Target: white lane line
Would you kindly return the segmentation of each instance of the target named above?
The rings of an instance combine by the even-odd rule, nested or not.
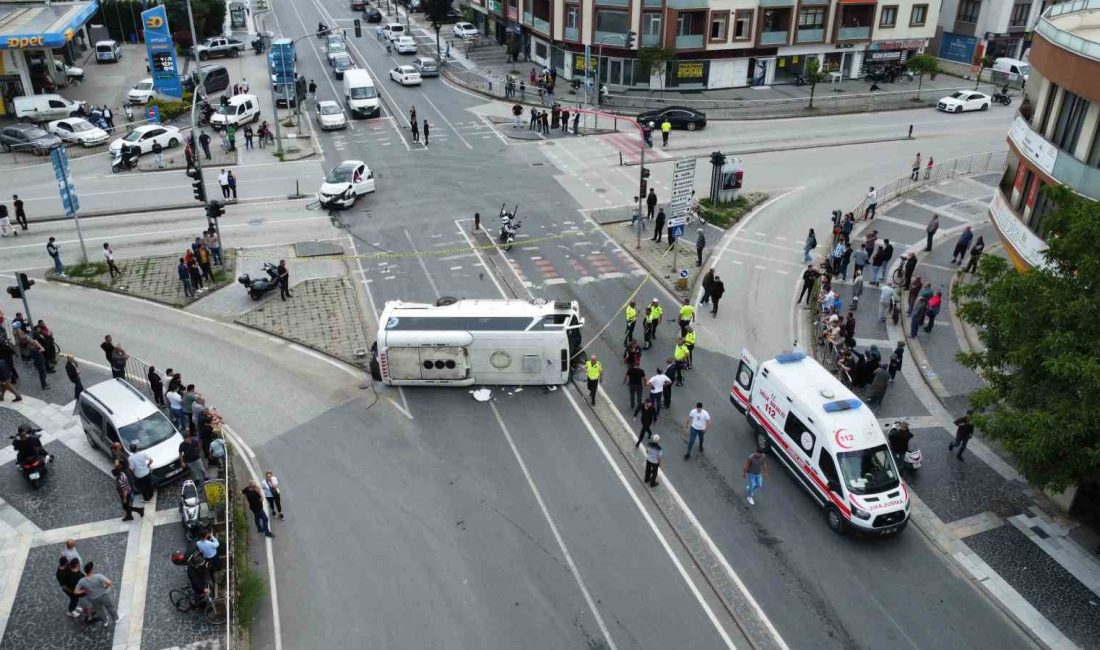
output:
[[[492,269],[488,266],[481,252],[475,244],[473,240],[468,236],[461,224],[464,221],[472,221],[469,219],[460,220],[455,218],[454,222],[459,232],[467,242],[483,268],[496,287],[501,296],[507,298],[507,295]]]
[[[795,192],[800,191],[804,187],[797,187],[786,191],[770,199],[756,208],[744,219],[743,219],[724,237],[717,253],[712,259],[709,264],[710,267],[716,267],[731,243],[755,216],[762,213],[769,206],[779,200]],[[700,297],[702,290],[700,286]]]
[[[572,556],[529,471],[505,424],[496,404],[490,401],[489,405],[520,467],[545,519],[548,524],[557,543],[579,588],[603,635],[608,647],[613,650],[617,647],[574,561]]]
[[[592,438],[635,505],[666,552],[681,576],[725,643],[726,647],[732,650],[736,647],[699,590],[689,576],[683,565],[641,501],[632,485],[615,462],[605,444],[580,408],[575,398],[567,388],[562,391],[581,420]],[[668,479],[667,474],[662,479],[667,485]],[[601,390],[605,397],[606,393]]]
[[[396,409],[403,414],[410,420],[414,419],[412,415],[404,408],[391,398],[389,397],[384,398]]]
[[[509,146],[512,144],[510,140],[501,133],[496,127],[496,126],[489,121],[485,115],[479,115],[480,119],[485,123],[500,140],[504,144]],[[484,139],[490,136],[483,136]]]
[[[407,228],[402,228],[418,262],[426,276],[429,283],[437,298],[438,297],[442,296],[435,282],[427,268],[426,264],[423,257],[420,253],[413,240],[410,233]]]

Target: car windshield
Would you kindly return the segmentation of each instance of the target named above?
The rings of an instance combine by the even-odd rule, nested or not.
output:
[[[345,65],[350,65],[351,61],[350,57],[345,54],[342,54],[334,57],[334,65],[338,66]]]
[[[134,90],[145,91],[150,90],[154,87],[152,82],[140,82],[134,86]]]
[[[955,99],[964,100],[969,96],[966,92],[958,91],[953,93],[950,97]]]
[[[325,181],[328,183],[347,183],[351,182],[352,176],[355,166],[351,164],[344,163],[333,168],[326,177]]]
[[[232,104],[226,104],[224,105],[220,105],[217,109],[217,113],[224,115],[235,115],[237,112],[237,106]]]
[[[1030,65],[1022,64],[1018,66],[1020,74],[1025,76],[1029,76],[1030,72]]]
[[[886,445],[880,446],[859,451],[839,453],[837,458],[840,471],[849,491],[855,494],[876,494],[895,488],[900,484],[895,465]]]
[[[335,41],[329,43],[328,48],[329,53],[346,52],[346,44],[342,41]]]
[[[372,86],[360,86],[351,88],[350,95],[352,99],[369,99],[376,98],[378,95],[376,89]]]
[[[94,130],[96,127],[87,122],[80,121],[70,123],[71,128],[75,132],[81,132]]]
[[[332,115],[339,114],[342,112],[340,107],[334,103],[328,104],[322,104],[319,108],[320,114],[325,115]]]
[[[141,449],[147,449],[170,438],[178,432],[161,412],[155,412],[141,420],[120,428],[119,433],[121,440],[126,448],[130,447],[131,443],[137,443]]]
[[[37,128],[33,128],[24,131],[25,137],[29,140],[41,138],[50,136],[45,130]]]
[[[123,140],[127,142],[134,142],[139,140],[144,133],[139,131],[135,130],[131,131],[123,137]]]

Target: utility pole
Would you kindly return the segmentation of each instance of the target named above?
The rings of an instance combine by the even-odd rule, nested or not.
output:
[[[201,65],[197,69],[198,81],[193,92],[191,112],[191,130],[190,139],[196,177],[203,188],[204,209],[208,214],[209,210],[205,189],[205,182],[202,167],[203,156],[196,149],[197,139],[195,134],[196,130],[196,115],[197,99],[201,91],[205,93],[205,77]],[[191,0],[186,0],[187,11],[193,46],[193,52],[197,52],[196,48],[198,44],[197,34],[193,17]],[[220,235],[220,229],[216,219],[208,219],[208,225],[213,225],[218,246],[219,250],[222,250],[222,241]]]
[[[641,237],[643,229],[643,221],[642,204],[645,200],[646,171],[645,164],[645,153],[646,145],[644,135],[641,139],[639,186],[638,200],[636,208],[638,211],[639,217],[637,226],[636,241],[636,250],[639,250],[641,246]]]

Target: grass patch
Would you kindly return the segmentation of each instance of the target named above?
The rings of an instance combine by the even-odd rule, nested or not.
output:
[[[65,274],[74,278],[93,278],[97,276],[108,272],[108,268],[106,262],[90,262],[86,264],[79,264],[65,267]]]
[[[249,561],[248,544],[250,525],[249,517],[240,500],[236,500],[233,507],[234,549],[234,560],[236,583],[236,610],[237,620],[242,627],[247,628],[254,623],[267,592],[266,585],[261,575],[253,569]]]
[[[742,193],[738,198],[732,201],[720,203],[713,205],[709,199],[700,199],[700,215],[704,221],[720,228],[727,229],[732,226],[755,207],[768,199],[769,195],[761,192]]]

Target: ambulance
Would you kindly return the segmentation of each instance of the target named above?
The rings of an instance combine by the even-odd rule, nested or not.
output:
[[[840,535],[849,530],[874,535],[898,534],[908,523],[910,504],[908,489],[902,480],[889,449],[885,435],[871,410],[834,376],[800,350],[782,354],[758,364],[747,350],[743,350],[729,398],[733,405],[746,416],[755,433],[757,448],[770,449],[825,511],[828,526]]]

